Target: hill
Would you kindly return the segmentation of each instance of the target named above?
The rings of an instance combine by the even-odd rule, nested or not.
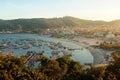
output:
[[[56,18],[40,18],[26,19],[22,19],[6,20],[2,20],[1,18],[0,23],[0,30],[10,30],[8,31],[14,30],[18,30],[27,31],[36,30],[50,28],[54,28],[69,27],[97,27],[95,26],[100,27],[104,25],[106,26],[107,25],[111,26],[110,25],[114,26],[116,25],[120,25],[120,20],[112,21],[111,22],[99,21],[85,20],[72,17],[68,16],[64,16],[66,17]]]

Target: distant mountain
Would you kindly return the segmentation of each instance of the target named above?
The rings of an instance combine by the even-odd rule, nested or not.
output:
[[[0,30],[17,30],[21,29],[25,31],[34,30],[40,29],[53,28],[68,27],[94,27],[98,26],[97,27],[105,25],[120,25],[120,20],[112,21],[111,22],[99,21],[85,20],[76,18],[69,16],[64,16],[66,17],[56,18],[41,18],[25,19],[20,19],[8,20],[4,20],[0,19]]]
[[[119,24],[120,26],[120,20],[115,20],[108,23],[115,24]]]

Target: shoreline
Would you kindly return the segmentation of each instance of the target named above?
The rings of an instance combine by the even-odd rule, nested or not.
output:
[[[71,40],[71,42],[75,43],[75,44],[80,46],[81,47],[85,48],[86,49],[90,52],[93,57],[93,65],[95,66],[101,64],[108,64],[111,58],[112,57],[110,57],[108,61],[106,61],[106,56],[109,56],[107,55],[112,56],[111,55],[112,51],[109,51],[97,48],[92,47],[92,45],[95,45],[97,40],[95,39],[89,39],[82,37],[80,37],[78,41]],[[99,41],[99,40],[98,39],[98,41]],[[84,42],[85,42],[85,43],[84,44]],[[86,44],[87,43],[89,44]]]
[[[109,65],[109,63],[110,61],[113,60],[113,57],[111,56],[112,51],[107,51],[108,50],[98,49],[98,48],[94,49],[93,47],[90,47],[88,49],[91,53],[93,56],[94,59],[93,59],[93,66],[95,66],[95,67],[103,67],[103,66],[106,66]],[[109,56],[109,57],[108,56]],[[108,58],[107,58],[108,57]]]
[[[106,56],[109,56],[107,55],[111,56],[112,51],[109,51],[97,48],[92,47],[92,45],[96,45],[96,43],[97,41],[102,42],[102,40],[95,38],[88,38],[80,37],[76,40],[72,39],[72,40],[67,39],[63,39],[59,38],[60,39],[60,40],[64,41],[71,42],[83,48],[84,48],[90,52],[90,53],[93,57],[93,61],[92,65],[95,66],[102,64],[102,66],[103,66],[109,63],[109,62],[112,57],[109,57],[109,60],[106,60]],[[55,37],[53,37],[51,38],[57,39],[59,39],[57,38]]]
[[[86,48],[88,49],[93,57],[93,65],[102,64],[106,64],[105,57],[106,53],[103,51],[99,49],[95,49],[91,47]]]

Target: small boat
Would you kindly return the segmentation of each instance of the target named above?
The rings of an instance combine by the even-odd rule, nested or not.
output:
[[[8,45],[6,44],[2,44],[0,47],[0,49],[3,49],[8,48]]]
[[[51,49],[55,49],[56,47],[53,45],[50,46]]]
[[[19,49],[20,48],[17,44],[16,46],[15,44],[14,49]]]
[[[51,52],[52,56],[57,55],[61,52],[58,50],[54,50]]]
[[[63,50],[64,57],[65,56],[72,56],[72,53],[68,50],[64,49],[66,50]]]
[[[23,49],[29,49],[31,47],[29,45],[25,45],[24,44]]]

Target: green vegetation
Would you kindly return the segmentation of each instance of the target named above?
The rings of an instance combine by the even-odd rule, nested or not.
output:
[[[120,52],[114,52],[113,55],[114,61],[110,62],[111,63],[107,66],[101,67],[97,67],[91,66],[91,68],[84,69],[84,67],[78,62],[74,61],[68,57],[62,57],[55,60],[52,60],[42,55],[40,55],[38,60],[36,61],[40,62],[40,65],[34,68],[30,67],[27,67],[25,61],[26,63],[26,58],[23,56],[18,57],[10,55],[5,55],[1,53],[0,54],[0,80],[120,80],[120,61]]]
[[[73,29],[76,28],[77,27],[76,31],[77,30],[80,30],[77,28],[83,28],[87,27],[85,28],[91,27],[89,28],[94,27],[99,27],[99,29],[102,25],[102,29],[103,28],[107,26],[109,27],[114,26],[114,27],[118,25],[119,20],[117,21],[108,22],[102,21],[98,21],[84,20],[68,16],[64,16],[66,17],[58,18],[39,18],[27,19],[23,19],[7,20],[0,20],[0,30],[5,31],[3,30],[8,31],[23,32],[39,33],[42,32],[43,29],[52,28],[52,29],[54,28],[73,28]],[[73,30],[71,29],[69,29],[71,30]]]
[[[66,37],[65,36],[61,34],[52,34],[51,37],[62,38]]]
[[[120,44],[114,44],[111,42],[107,42],[105,41],[99,44],[98,43],[98,42],[95,43],[99,45],[96,46],[95,44],[95,48],[96,47],[107,50],[119,50],[120,48]]]
[[[65,17],[61,18],[51,18],[47,19],[43,18],[29,19],[23,19],[9,20],[0,20],[0,30],[11,30],[9,31],[14,30],[19,30],[24,32],[25,31],[32,31],[30,30],[35,31],[39,31],[39,29],[54,28],[66,27],[69,26],[70,27],[71,25],[71,27],[80,25],[84,23],[85,22],[87,21],[83,20],[80,20],[76,18],[70,17]]]

